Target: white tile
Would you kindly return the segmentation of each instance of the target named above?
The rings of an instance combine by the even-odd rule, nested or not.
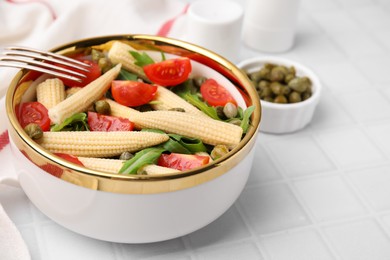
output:
[[[318,133],[319,141],[321,145],[330,156],[334,160],[342,167],[350,167],[354,168],[365,165],[370,164],[383,162],[385,159],[383,155],[373,143],[367,137],[362,131],[353,127],[346,127],[335,131],[326,131]]]
[[[205,227],[186,236],[189,241],[191,248],[196,249],[230,241],[233,241],[241,239],[250,237],[250,232],[246,227],[243,220],[239,214],[235,206],[233,206],[219,218],[210,224]]]
[[[366,126],[367,131],[370,137],[382,151],[384,151],[385,155],[389,158],[390,158],[390,134],[389,136],[390,128],[390,122],[381,122],[383,123],[371,124]]]
[[[358,24],[354,21],[346,11],[341,9],[339,10],[333,10],[325,12],[318,12],[313,14],[312,17],[328,34],[331,34],[337,32],[345,32],[359,29],[359,28]]]
[[[324,130],[324,129],[337,127],[350,125],[356,123],[341,105],[336,98],[336,95],[331,94],[326,91],[323,91],[320,101],[313,116],[312,121],[310,127],[316,131],[319,130]]]
[[[364,37],[362,37],[363,32],[360,30],[351,31],[336,33],[332,34],[332,38],[335,43],[350,57],[355,57],[368,56],[380,54],[384,53],[385,50],[368,34]]]
[[[320,236],[316,231],[312,230],[300,230],[302,231],[284,232],[276,235],[261,237],[259,243],[260,247],[264,249],[267,259],[288,260],[309,260],[313,259],[318,260],[330,260],[335,259],[329,250]]]
[[[327,63],[316,67],[316,71],[322,83],[334,93],[338,93],[343,92],[351,93],[353,91],[366,89],[369,84],[368,79],[349,61],[343,61],[335,63]]]
[[[256,185],[260,183],[264,183],[269,181],[273,181],[281,179],[280,174],[274,164],[265,150],[262,143],[262,138],[258,138],[257,142],[257,146],[256,148],[251,171],[247,184],[247,186],[251,186]]]
[[[390,215],[386,215],[382,217],[382,220],[385,225],[386,230],[387,229],[389,235],[390,233]]]
[[[381,167],[377,167],[359,170],[349,172],[348,175],[354,184],[364,196],[372,206],[376,210],[390,210],[390,166],[383,166]]]
[[[390,36],[389,29],[387,28],[384,29],[376,30],[372,32],[374,37],[384,46],[388,49],[386,50],[390,50]]]
[[[181,238],[176,238],[178,239],[173,239],[165,241],[153,243],[139,244],[115,244],[115,248],[118,248],[119,254],[122,259],[141,259],[151,257],[149,258],[155,257],[166,254],[171,254],[176,253],[174,254],[186,255],[187,251],[185,247]]]
[[[312,138],[303,136],[294,136],[294,138],[282,138],[277,141],[270,142],[266,144],[267,149],[272,153],[272,158],[285,175],[292,177],[325,172],[334,170],[335,167]]]
[[[293,194],[286,184],[276,184],[274,185],[268,185],[244,190],[238,200],[243,213],[248,221],[251,228],[258,234],[264,234],[301,226],[309,224],[309,221],[306,214],[293,195]]]
[[[366,260],[370,259],[381,260],[386,260],[390,259],[390,242],[389,237],[386,236],[384,232],[377,224],[377,223],[371,220],[362,220],[364,221],[347,223],[340,225],[335,225],[324,228],[324,231],[329,238],[329,240],[335,250],[341,257],[341,259]]]
[[[325,1],[321,0],[302,0],[301,3],[303,8],[307,10],[312,12],[315,11],[322,11],[327,10],[325,11],[332,10],[337,10],[338,7],[334,0],[329,0]]]
[[[387,33],[388,32],[390,24],[390,17],[388,11],[387,11],[381,6],[377,4],[372,4],[370,5],[363,6],[356,8],[354,8],[350,10],[351,14],[358,20],[360,24],[369,29],[372,31],[375,31],[379,29],[387,29]],[[354,1],[356,0],[351,0]]]
[[[348,93],[341,93],[336,97],[339,101],[356,120],[360,122],[367,122],[379,120],[390,119],[390,102],[379,92],[375,88],[371,87],[372,88],[362,91],[356,91]],[[367,104],[367,100],[371,100],[368,106]]]
[[[375,84],[390,83],[390,77],[387,76],[389,72],[390,64],[390,53],[382,53],[384,54],[373,55],[356,58],[358,59],[355,62],[356,65],[362,73],[362,74],[367,76],[371,82]]]
[[[346,184],[339,176],[327,176],[325,177],[320,177],[297,181],[293,182],[297,191],[304,203],[310,210],[317,221],[323,221],[334,220],[340,218],[352,217],[366,213],[364,208],[348,186]]]
[[[62,227],[56,224],[49,224],[51,223],[41,225],[41,231],[43,235],[43,247],[46,251],[42,253],[44,260],[54,259],[58,260],[79,259],[87,260],[112,259],[114,258],[114,252],[112,244],[108,242],[105,242],[93,239],[77,234]]]
[[[211,260],[234,260],[238,259],[253,260],[262,260],[262,258],[259,251],[254,244],[249,242],[245,243],[240,242],[232,245],[224,246],[216,248],[213,248],[196,252],[197,259],[202,260],[210,259]]]

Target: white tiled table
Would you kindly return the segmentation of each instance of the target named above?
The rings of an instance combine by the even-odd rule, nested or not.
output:
[[[0,201],[21,232],[28,245],[34,259],[94,259],[221,259],[326,260],[330,259],[363,260],[390,260],[390,0],[303,0],[295,46],[288,52],[276,55],[299,61],[312,68],[319,76],[324,86],[323,96],[312,122],[307,128],[294,134],[282,135],[259,134],[254,164],[249,181],[238,201],[220,218],[206,227],[187,236],[159,243],[140,245],[117,244],[93,240],[66,230],[45,217],[30,203],[22,191],[7,186],[0,190]],[[240,55],[241,59],[268,54],[256,52],[243,46]]]

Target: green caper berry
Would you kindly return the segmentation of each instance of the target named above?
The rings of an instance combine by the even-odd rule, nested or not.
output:
[[[264,79],[269,80],[270,78],[271,69],[266,67],[262,67],[264,68],[261,68],[259,72],[260,78],[260,79]]]
[[[269,78],[272,81],[283,81],[285,77],[287,71],[286,68],[285,68],[281,66],[276,66],[271,70]]]
[[[270,87],[264,87],[266,88],[262,89],[260,96],[260,98],[270,97],[273,96],[273,93]]]
[[[241,120],[237,118],[234,118],[228,121],[228,122],[235,125],[240,126],[241,124]]]
[[[109,115],[111,113],[111,109],[110,104],[106,101],[103,100],[99,100],[95,102],[93,108],[97,113],[105,115]]]
[[[302,100],[306,100],[311,97],[311,93],[306,92],[302,94]]]
[[[288,85],[289,87],[294,90],[300,93],[302,93],[306,91],[308,87],[309,83],[306,79],[297,77],[293,79],[288,83]]]
[[[227,102],[223,108],[223,112],[227,118],[233,118],[237,116],[238,111],[237,107],[233,103],[229,102],[228,103]]]
[[[291,92],[288,99],[289,101],[289,103],[296,103],[302,101],[302,99],[300,93],[299,93],[295,91],[294,91],[292,92]]]
[[[275,95],[279,95],[283,94],[283,87],[285,86],[278,82],[272,82],[270,85],[270,87],[272,91]]]
[[[257,71],[249,74],[249,78],[254,82],[256,83],[257,82],[262,79],[262,75],[261,71]]]
[[[200,88],[200,87],[207,79],[205,77],[199,76],[197,76],[193,78],[193,82],[196,87]]]
[[[186,112],[185,109],[178,107],[176,108],[172,108],[168,110],[170,111],[185,112]]]
[[[260,80],[258,84],[257,85],[258,89],[263,89],[267,87],[269,87],[270,83],[269,81],[265,80]]]
[[[122,153],[119,158],[121,160],[129,160],[133,158],[134,156],[133,154],[127,151],[126,151]]]
[[[283,95],[279,95],[275,97],[274,102],[274,103],[278,103],[283,104],[288,103],[288,102],[287,98]]]
[[[288,95],[290,94],[292,90],[291,89],[291,88],[285,85],[283,85],[282,92],[282,94],[287,96]]]
[[[211,152],[210,155],[213,160],[215,160],[221,157],[229,152],[229,149],[224,145],[216,145]]]
[[[270,97],[266,97],[262,100],[269,102],[274,102],[274,98]]]
[[[275,67],[275,64],[269,63],[265,63],[263,67],[267,69],[272,70],[273,67]]]
[[[288,73],[293,75],[295,78],[296,74],[296,70],[294,66],[292,66],[288,68]]]
[[[295,75],[291,73],[290,73],[286,75],[284,81],[287,85],[291,80],[295,78]]]
[[[43,134],[43,132],[41,128],[38,124],[33,123],[29,123],[29,124],[25,126],[24,130],[28,135],[28,136],[34,140],[38,140],[38,139],[42,138]]]

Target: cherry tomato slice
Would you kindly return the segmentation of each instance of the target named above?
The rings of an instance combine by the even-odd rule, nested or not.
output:
[[[153,83],[163,86],[174,86],[184,82],[188,77],[192,70],[190,59],[183,57],[180,58],[167,60],[160,62],[144,66],[143,68],[146,75]]]
[[[232,95],[222,86],[217,82],[213,79],[207,79],[201,86],[200,91],[203,98],[209,105],[214,106],[223,106],[227,103],[230,102],[236,105],[236,102]]]
[[[91,131],[132,131],[134,128],[134,123],[128,120],[128,119],[117,117],[104,115],[93,112],[88,112],[88,121],[89,127]]]
[[[170,154],[163,154],[159,157],[158,164],[158,165],[183,171],[193,169],[208,164],[210,159],[208,156],[204,156],[187,154],[172,153]]]
[[[72,163],[77,164],[83,166],[84,166],[82,162],[75,156],[70,154],[60,153],[54,153],[55,155]]]
[[[115,101],[125,106],[135,107],[146,104],[151,101],[154,97],[157,90],[157,86],[141,82],[136,81],[122,80],[114,80],[111,85],[111,89],[112,95]]]
[[[50,120],[48,115],[48,111],[45,106],[38,102],[24,102],[26,103],[22,103],[17,106],[15,111],[19,122],[23,128],[30,123],[34,123],[39,125],[41,127],[42,131],[48,131],[50,128]]]
[[[88,73],[72,68],[70,68],[64,65],[61,65],[61,67],[73,70],[74,71],[82,73],[82,74],[86,75],[86,79],[85,77],[82,82],[78,82],[63,78],[60,78],[63,82],[65,86],[70,87],[83,87],[87,85],[96,79],[101,76],[101,70],[98,64],[97,63],[92,61],[85,58],[77,57],[79,58],[75,58],[75,59],[83,62],[90,65],[89,69],[88,67],[89,72]]]

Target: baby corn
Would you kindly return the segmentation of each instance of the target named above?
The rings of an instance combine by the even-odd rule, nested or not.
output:
[[[137,50],[126,44],[119,41],[115,41],[112,45],[108,53],[108,57],[111,61],[113,64],[117,64],[121,63],[124,69],[125,69],[131,72],[135,73],[142,78],[147,80],[142,67],[135,65],[136,60],[134,58],[130,53],[130,51],[137,51]]]
[[[46,80],[38,85],[36,89],[37,93],[37,101],[44,105],[47,109],[49,109],[56,105],[65,99],[66,96],[65,91],[65,87],[63,83],[60,79],[56,78],[52,78]]]
[[[87,157],[78,157],[78,158],[83,164],[86,168],[89,168],[94,170],[106,172],[111,173],[118,173],[122,166],[123,166],[124,160],[114,159],[99,158]]]
[[[113,116],[125,118],[129,119],[133,116],[132,115],[140,113],[139,111],[129,107],[125,106],[122,105],[113,100],[109,99],[102,99],[105,101],[110,105],[111,111],[111,115]]]
[[[56,124],[61,123],[65,119],[70,116],[76,113],[85,111],[89,107],[97,100],[102,97],[104,93],[108,90],[111,85],[111,82],[117,77],[119,73],[121,68],[121,64],[119,64],[113,68],[69,97],[48,110],[51,121]]]
[[[162,130],[168,133],[173,133],[185,136],[197,138],[207,144],[214,145],[222,144],[228,146],[229,148],[233,148],[240,142],[243,131],[241,127],[228,123],[197,115],[182,112],[172,111],[149,111],[133,115],[133,116],[130,120],[135,123],[136,127],[141,128],[153,128]]]
[[[151,105],[154,110],[168,110],[174,108],[181,108],[185,110],[185,112],[190,113],[201,115],[207,117],[207,115],[177,95],[173,92],[164,87],[158,85],[158,89],[155,96],[153,100],[158,102],[151,104]]]
[[[174,169],[157,165],[152,164],[142,167],[139,171],[142,173],[144,173],[148,175],[154,175],[163,174],[176,173],[181,172],[181,171]]]
[[[83,131],[67,132],[44,132],[43,136],[40,140],[40,145],[46,149],[54,153],[65,153],[85,157],[108,157],[117,156],[126,151],[133,152],[141,150],[145,148],[159,144],[166,141],[170,138],[165,134],[150,132],[123,131],[105,132],[93,132]]]

